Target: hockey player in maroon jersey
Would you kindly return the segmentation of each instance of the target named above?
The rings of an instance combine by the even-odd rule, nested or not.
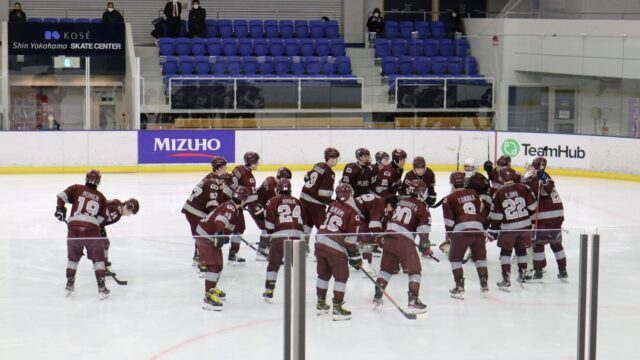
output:
[[[258,154],[254,152],[247,152],[243,155],[244,165],[240,165],[235,167],[232,173],[232,182],[231,189],[234,190],[237,186],[241,185],[249,189],[251,193],[247,199],[244,209],[248,211],[257,226],[261,231],[265,230],[264,223],[264,205],[259,202],[256,185],[256,181],[253,172],[257,169],[260,158]],[[239,250],[241,241],[240,233],[231,237],[231,245],[228,257],[229,262],[244,263],[245,259],[241,258],[237,254]],[[268,242],[268,238],[264,235],[260,237],[259,252],[264,252]]]
[[[490,161],[485,162],[485,167],[484,167],[487,172],[488,176],[491,186],[491,195],[493,196],[497,190],[504,186],[499,174],[500,169],[506,167],[511,167],[511,157],[502,155],[496,162],[496,166],[495,169]],[[516,180],[514,177],[514,181]]]
[[[366,194],[358,197],[353,200],[348,202],[356,211],[360,217],[362,222],[359,228],[359,241],[362,246],[362,254],[364,259],[371,265],[373,251],[376,246],[375,239],[380,237],[386,226],[387,214],[387,208],[390,203],[394,210],[398,200],[396,195],[389,195],[384,198],[378,196],[374,194]]]
[[[281,167],[277,170],[276,177],[268,176],[257,189],[258,201],[262,204],[266,204],[269,200],[277,195],[276,189],[278,181],[281,179],[292,179],[292,172],[287,167]],[[267,234],[267,230],[262,230],[260,238],[261,244],[266,242],[266,246],[260,248],[262,250],[256,253],[256,260],[263,261],[267,261],[268,254],[270,250],[269,241]]]
[[[377,174],[377,173],[380,169],[386,165],[388,165],[390,161],[390,157],[389,154],[383,151],[377,151],[375,155],[375,164],[372,164],[373,171]]]
[[[462,265],[465,252],[469,249],[474,260],[483,294],[489,290],[487,281],[488,277],[484,230],[489,208],[482,208],[480,198],[476,190],[465,189],[465,174],[461,172],[453,172],[450,176],[450,182],[452,186],[452,192],[443,199],[442,208],[447,236],[451,242],[449,256],[455,283],[455,287],[449,291],[452,298],[464,299],[464,277]]]
[[[389,164],[384,166],[380,169],[372,186],[373,192],[378,195],[383,197],[392,194],[397,194],[401,187],[402,181],[403,168],[405,164],[407,155],[405,151],[401,149],[395,149],[392,153],[392,162]]]
[[[284,252],[283,245],[284,241],[288,239],[295,240],[300,240],[304,233],[304,215],[300,201],[291,195],[291,181],[284,177],[277,182],[277,196],[273,197],[266,202],[265,209],[265,225],[270,237],[270,248],[266,273],[265,290],[263,294],[264,300],[270,303],[272,300],[279,269],[283,261]]]
[[[490,242],[498,238],[498,246],[501,250],[501,260],[503,281],[497,284],[501,290],[510,291],[511,256],[514,248],[517,256],[519,276],[517,281],[521,283],[531,279],[527,274],[527,254],[526,250],[531,244],[531,231],[532,226],[531,215],[535,213],[537,202],[534,195],[529,187],[521,183],[514,183],[515,171],[508,167],[502,167],[499,171],[499,176],[503,186],[494,194],[492,208],[488,219],[490,224],[488,235]]]
[[[349,184],[352,188],[354,192],[354,198],[364,194],[369,194],[371,182],[373,175],[373,169],[370,164],[370,153],[368,149],[364,148],[358,148],[355,152],[356,162],[347,164],[344,169],[341,181],[343,183]]]
[[[54,215],[59,221],[68,223],[67,249],[68,262],[66,270],[67,283],[65,288],[67,296],[71,295],[75,290],[75,277],[78,265],[86,247],[87,257],[92,261],[97,282],[99,298],[103,300],[108,298],[110,292],[105,283],[106,265],[104,255],[104,240],[100,236],[100,228],[107,219],[107,209],[106,198],[97,188],[100,183],[101,175],[98,170],[90,170],[85,177],[85,185],[72,185],[57,195],[57,207]],[[72,203],[71,215],[67,221],[65,203]]]
[[[326,211],[326,206],[331,203],[335,180],[335,174],[332,169],[336,166],[340,156],[339,151],[332,147],[324,149],[324,156],[325,162],[321,162],[314,165],[313,169],[308,172],[305,176],[305,182],[300,197],[303,207],[305,215],[305,240],[307,243],[307,250],[309,253],[309,236],[314,226],[318,229],[325,219]]]
[[[566,268],[567,264],[566,255],[563,248],[562,241],[562,233],[561,229],[564,219],[563,203],[558,193],[554,182],[546,172],[547,160],[543,157],[536,157],[532,162],[532,166],[535,173],[532,183],[532,190],[534,194],[539,194],[538,199],[538,208],[536,213],[533,217],[534,225],[536,225],[535,240],[533,248],[533,261],[534,271],[533,280],[537,282],[541,282],[543,277],[543,270],[546,265],[545,250],[545,245],[549,244],[555,256],[558,267],[558,278],[564,281],[569,277]]]
[[[431,218],[429,211],[424,201],[424,194],[428,188],[422,180],[413,180],[409,189],[409,196],[399,200],[396,208],[387,226],[383,242],[383,252],[381,260],[381,266],[377,281],[381,288],[385,289],[392,275],[396,272],[400,265],[409,278],[408,305],[413,313],[425,313],[427,306],[418,299],[421,279],[421,263],[416,249],[414,240],[417,232],[420,239],[420,250],[430,247],[429,237]],[[382,292],[376,286],[373,303],[377,306],[382,305]]]
[[[100,228],[100,233],[104,240],[104,256],[106,267],[106,275],[110,275],[112,274],[110,270],[111,263],[108,256],[108,251],[110,247],[110,242],[106,230],[106,226],[111,225],[117,222],[124,216],[136,215],[139,210],[139,203],[136,199],[132,198],[122,202],[119,199],[107,200],[107,211],[106,209],[107,217],[105,223]]]
[[[218,206],[221,202],[219,198],[222,185],[219,177],[226,172],[227,161],[222,157],[214,157],[211,161],[212,172],[206,175],[194,188],[183,206],[182,211],[186,218],[189,224],[192,236],[196,235],[196,228],[201,220],[205,218],[210,212]],[[197,249],[194,249],[193,266],[197,266],[198,262],[198,258]]]
[[[429,207],[436,203],[435,180],[435,174],[431,169],[427,167],[425,159],[421,156],[418,156],[413,159],[413,170],[407,173],[404,178],[401,189],[400,194],[404,196],[408,195],[407,191],[412,181],[416,179],[419,179],[423,181],[427,184],[427,189],[426,202]]]
[[[359,269],[362,264],[362,259],[357,244],[358,225],[361,220],[353,207],[347,204],[353,198],[353,192],[349,184],[341,183],[336,188],[336,200],[329,205],[324,221],[318,230],[315,246],[315,254],[317,261],[317,309],[319,315],[328,312],[330,308],[326,301],[326,296],[330,279],[334,277],[333,300],[333,320],[347,320],[351,318],[351,312],[344,308],[344,297],[346,290],[346,285],[349,275],[349,265]]]
[[[222,300],[226,300],[226,294],[221,290],[216,287],[223,267],[223,257],[221,248],[227,242],[226,240],[235,230],[243,216],[241,208],[245,205],[247,198],[251,195],[251,191],[242,185],[238,185],[233,192],[232,199],[221,204],[204,219],[199,224],[196,229],[197,236],[196,241],[200,258],[200,264],[206,267],[204,309],[218,311],[222,310]]]

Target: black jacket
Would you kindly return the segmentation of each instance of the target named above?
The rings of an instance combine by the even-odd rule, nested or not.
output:
[[[380,17],[376,18],[373,16],[368,17],[367,26],[369,32],[374,32],[378,34],[380,34],[384,33],[384,18],[380,16]]]
[[[26,14],[21,10],[17,10],[13,9],[15,10],[11,10],[9,14],[9,21],[12,22],[26,22]]]
[[[173,3],[172,1],[168,1],[165,6],[164,10],[164,14],[168,20],[174,19],[173,14]],[[177,2],[178,15],[175,18],[179,19],[182,9],[182,4],[179,2]]]
[[[111,11],[113,12],[106,11],[103,13],[102,18],[102,23],[109,24],[115,24],[124,23],[124,19],[120,12],[116,10]]]
[[[206,14],[206,10],[201,7],[197,9],[191,9],[189,13],[188,23],[189,29],[192,34],[200,34],[206,30],[205,24]]]

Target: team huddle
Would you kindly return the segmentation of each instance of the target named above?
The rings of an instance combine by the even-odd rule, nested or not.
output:
[[[476,265],[482,295],[489,292],[486,241],[496,241],[500,251],[502,278],[497,284],[500,290],[511,291],[511,256],[515,249],[518,271],[517,282],[542,281],[545,265],[545,244],[549,244],[558,262],[558,279],[568,279],[562,239],[563,206],[553,181],[546,172],[546,159],[539,157],[529,163],[523,176],[511,168],[511,158],[503,156],[494,164],[488,161],[483,165],[489,179],[481,174],[477,162],[471,158],[464,162],[464,171],[450,174],[451,193],[437,202],[435,175],[421,156],[413,158],[413,169],[403,176],[407,153],[397,148],[390,155],[382,151],[375,153],[375,163],[370,162],[370,151],[362,147],[355,151],[356,161],[346,165],[337,185],[334,170],[341,153],[331,146],[324,151],[324,161],[316,164],[305,175],[302,191],[298,198],[292,194],[291,171],[284,166],[258,186],[253,176],[261,158],[254,152],[244,153],[244,164],[227,173],[227,161],[220,156],[211,160],[212,170],[195,187],[182,208],[195,242],[193,262],[205,280],[204,309],[221,311],[226,295],[218,286],[224,263],[222,248],[227,243],[231,243],[226,262],[240,264],[246,262],[238,253],[242,241],[256,251],[256,260],[267,261],[264,296],[266,302],[272,301],[284,253],[283,245],[286,239],[306,241],[308,254],[312,237],[317,271],[317,312],[323,314],[332,311],[334,320],[350,319],[352,313],[343,306],[350,267],[370,274],[373,255],[381,255],[372,303],[382,305],[385,289],[392,276],[402,271],[408,275],[408,308],[414,314],[425,313],[427,307],[419,298],[422,271],[420,256],[436,260],[429,237],[432,227],[430,209],[442,207],[447,239],[438,247],[449,256],[455,284],[449,293],[452,298],[463,299],[465,291],[463,264],[470,260]],[[100,294],[109,293],[104,284],[107,242],[83,242],[82,238],[100,237],[100,229],[111,223],[106,221],[107,202],[96,189],[95,175],[90,172],[85,185],[74,185],[58,196],[57,218],[65,220],[64,202],[73,203],[69,224],[67,288],[72,290],[76,267],[84,246],[94,264]],[[245,230],[245,210],[262,232],[257,247],[242,237]],[[533,245],[533,273],[528,272],[528,250]],[[331,277],[334,281],[331,305],[326,298]],[[126,202],[120,207],[122,216],[133,211]]]

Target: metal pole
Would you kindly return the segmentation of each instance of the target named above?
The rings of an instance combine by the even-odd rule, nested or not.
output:
[[[596,348],[597,344],[597,331],[598,297],[599,275],[599,250],[600,238],[599,234],[594,234],[592,237],[592,246],[591,269],[591,283],[590,306],[590,316],[589,339],[589,360],[595,360],[597,356],[597,352]]]
[[[284,360],[291,360],[291,282],[292,260],[292,241],[288,239],[284,241],[284,315]]]
[[[581,234],[580,237],[579,284],[579,303],[578,310],[579,308],[578,319],[578,349],[577,360],[585,360],[585,346],[586,324],[587,280],[588,258],[587,254],[588,252],[588,236],[585,234]]]
[[[303,240],[295,240],[293,243],[293,262],[294,266],[293,279],[293,320],[294,324],[293,329],[293,352],[295,360],[305,360],[305,280],[306,242]]]

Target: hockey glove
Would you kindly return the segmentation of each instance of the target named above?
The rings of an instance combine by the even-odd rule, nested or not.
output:
[[[550,178],[548,174],[543,170],[541,170],[537,172],[537,179],[543,184],[547,184]]]
[[[362,257],[358,249],[354,249],[356,250],[348,251],[348,261],[350,265],[359,270],[362,265]]]
[[[66,207],[57,207],[54,215],[59,221],[64,222],[66,221],[66,211],[67,211]]]
[[[483,165],[483,167],[486,173],[489,174],[493,171],[493,163],[489,160],[487,160]]]
[[[225,237],[222,235],[214,235],[212,240],[213,244],[216,248],[222,248],[225,243]]]
[[[488,230],[487,233],[487,239],[491,242],[495,240],[499,237],[499,231],[495,230]]]
[[[104,227],[100,227],[100,237],[106,238],[107,236],[106,228],[103,226]]]
[[[418,248],[421,253],[426,253],[424,252],[428,250],[430,251],[431,244],[429,240],[420,240],[418,247]]]

